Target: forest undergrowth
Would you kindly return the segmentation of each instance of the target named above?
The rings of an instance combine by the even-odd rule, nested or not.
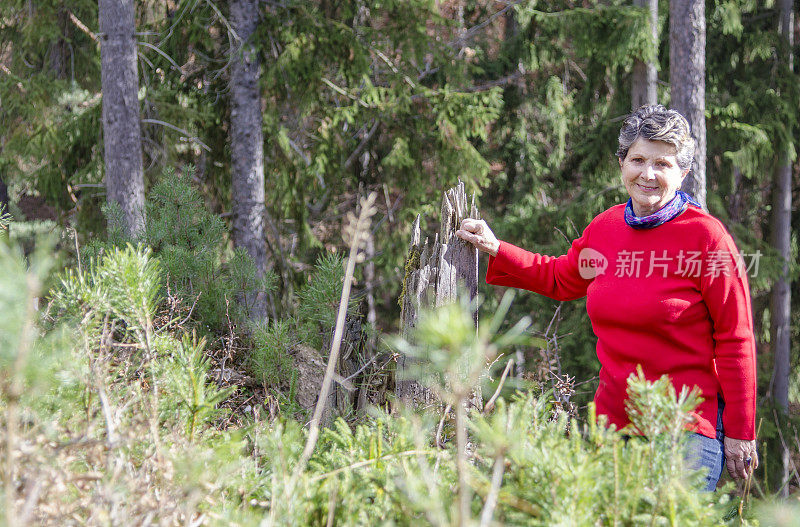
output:
[[[591,406],[585,424],[572,417],[547,385],[531,383],[504,390],[498,381],[511,347],[532,342],[526,318],[505,331],[499,330],[513,298],[508,295],[475,335],[470,305],[453,304],[422,314],[414,331],[405,337],[384,335],[388,356],[404,353],[414,357],[441,404],[417,411],[394,404],[365,404],[352,413],[334,415],[326,407],[336,384],[346,389],[349,381],[335,372],[346,337],[347,313],[355,309],[349,290],[369,222],[371,202],[365,200],[345,235],[352,249],[348,257],[321,261],[309,290],[299,292],[297,315],[246,327],[241,308],[252,289],[270,284],[247,279],[241,254],[225,259],[209,248],[205,283],[179,275],[178,263],[203,236],[187,237],[193,223],[173,228],[171,242],[155,222],[140,243],[118,240],[86,248],[74,266],[58,270],[52,244],[43,238],[26,258],[13,242],[0,243],[0,398],[4,503],[0,519],[6,525],[639,525],[793,525],[799,509],[754,498],[755,490],[730,483],[715,493],[700,493],[700,475],[687,471],[682,462],[683,425],[697,402],[696,393],[676,393],[666,379],[650,382],[641,377],[629,380],[629,412],[635,427],[649,440],[624,440],[620,433],[596,424]],[[298,381],[290,350],[305,346],[331,350],[318,357],[327,368],[315,406],[304,409],[293,392]],[[197,313],[224,322],[230,338],[217,338]],[[468,403],[477,386],[494,397],[482,410]],[[200,308],[199,294],[213,285],[221,292]],[[254,354],[244,357],[235,347],[245,341]]]

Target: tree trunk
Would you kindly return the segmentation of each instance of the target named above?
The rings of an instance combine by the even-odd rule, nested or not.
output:
[[[71,28],[66,8],[63,3],[59,6],[58,13],[58,25],[60,32],[56,39],[50,44],[49,54],[50,68],[55,78],[62,80],[66,79],[68,71],[72,72],[71,64],[71,59],[68,42],[70,36]]]
[[[695,198],[706,209],[706,142],[705,107],[705,48],[706,42],[705,5],[703,0],[670,0],[670,65],[671,107],[681,113],[687,120],[691,128],[692,135],[696,142],[696,147],[691,171],[682,184],[682,190]]]
[[[641,106],[655,104],[657,103],[657,72],[655,60],[646,62],[635,60],[633,70],[632,95],[632,108],[634,111]],[[634,0],[634,5],[638,7],[647,8],[649,11],[649,23],[651,38],[651,43],[657,56],[659,39],[658,30],[658,0]]]
[[[101,48],[102,115],[106,178],[107,200],[118,204],[122,211],[127,232],[133,236],[141,235],[145,224],[143,167],[138,93],[137,46],[135,35],[135,13],[133,0],[99,0],[99,21]]]
[[[436,307],[456,301],[458,294],[465,291],[472,300],[477,294],[478,254],[473,246],[456,237],[454,233],[464,218],[480,218],[473,197],[472,204],[468,207],[464,184],[460,184],[445,192],[442,203],[440,229],[431,245],[427,238],[421,244],[420,221],[419,215],[413,225],[411,242],[407,258],[401,303],[401,331],[406,337],[415,325],[420,309]],[[429,405],[435,402],[433,394],[414,378],[413,367],[408,358],[403,356],[398,361],[396,388],[398,398],[407,404],[417,407]],[[472,402],[479,405],[481,396],[477,393]],[[472,316],[477,328],[477,310]]]
[[[790,148],[788,144],[780,154],[781,158],[775,174],[773,193],[772,244],[783,260],[781,276],[774,284],[771,295],[771,343],[774,359],[772,394],[779,411],[785,416],[788,412],[789,397],[788,393],[791,362],[790,349],[791,294],[789,272],[789,264],[791,257],[791,235],[792,169]],[[793,44],[793,15],[792,0],[780,0],[780,29],[785,51],[781,59],[791,70],[793,66],[792,48]],[[783,493],[788,498],[788,482],[791,477],[791,462],[789,449],[784,444],[783,459]],[[790,129],[789,138],[793,137]]]
[[[235,55],[231,65],[230,91],[231,95],[232,204],[233,226],[233,242],[236,247],[244,248],[253,260],[259,275],[263,276],[267,269],[266,244],[264,228],[265,204],[262,117],[259,81],[259,56],[251,41],[259,20],[258,0],[235,0],[230,3],[230,15],[232,27],[240,39],[240,47],[232,51]],[[250,315],[254,318],[264,318],[268,314],[265,293],[260,291],[254,297],[245,299],[250,308]]]

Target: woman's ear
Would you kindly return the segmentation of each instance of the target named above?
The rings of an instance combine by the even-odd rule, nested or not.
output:
[[[683,171],[681,178],[681,181],[683,181],[690,171],[690,169],[685,169],[687,170]]]
[[[620,167],[621,169],[623,164],[623,160],[622,158],[618,158],[619,163]]]

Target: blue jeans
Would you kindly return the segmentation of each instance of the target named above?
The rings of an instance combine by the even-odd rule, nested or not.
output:
[[[704,491],[711,492],[716,491],[716,486],[721,476],[725,460],[724,455],[724,432],[722,422],[722,414],[724,407],[724,402],[720,396],[718,402],[718,411],[716,433],[716,438],[710,438],[698,433],[691,433],[686,443],[684,457],[688,468],[695,470],[706,470]]]

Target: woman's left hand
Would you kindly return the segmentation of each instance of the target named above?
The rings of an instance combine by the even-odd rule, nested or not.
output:
[[[751,472],[759,466],[755,440],[742,440],[726,437],[724,439],[724,452],[728,471],[732,478],[737,479],[746,479]]]

